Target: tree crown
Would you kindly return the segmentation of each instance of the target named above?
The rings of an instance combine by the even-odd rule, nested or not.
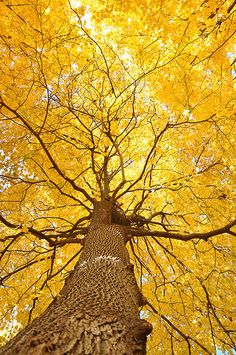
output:
[[[235,134],[235,44],[234,40],[235,2],[205,0],[200,4],[193,1],[164,1],[150,6],[148,1],[133,0],[125,3],[114,1],[61,1],[59,6],[57,1],[14,1],[0,4],[1,17],[0,42],[2,57],[0,66],[1,146],[0,180],[1,196],[1,253],[2,273],[1,300],[9,299],[3,306],[3,326],[9,332],[26,323],[41,312],[59,290],[66,274],[72,267],[80,251],[96,202],[104,198],[113,202],[112,223],[122,224],[130,237],[129,248],[144,293],[150,300],[150,305],[142,311],[156,326],[150,345],[150,353],[165,349],[214,352],[216,348],[232,349],[235,329],[234,289],[235,275]],[[3,339],[8,336],[2,331]]]

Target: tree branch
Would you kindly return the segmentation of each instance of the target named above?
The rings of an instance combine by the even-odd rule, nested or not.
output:
[[[163,320],[174,330],[188,343],[188,346],[190,341],[191,341],[195,343],[208,354],[211,355],[211,352],[197,340],[192,337],[189,335],[184,334],[179,328],[175,325],[165,316],[157,311],[150,302],[147,302],[147,304],[155,314],[159,315],[161,318]]]
[[[65,181],[69,182],[72,187],[77,191],[78,191],[83,194],[86,199],[93,203],[94,203],[94,199],[82,188],[77,185],[74,180],[65,175],[59,167],[54,159],[40,136],[40,134],[36,132],[22,116],[14,109],[13,109],[6,104],[1,100],[1,106],[3,106],[8,110],[14,114],[24,125],[39,142],[46,155],[52,164],[53,167],[57,172]]]
[[[236,226],[236,219],[223,227],[209,232],[201,233],[191,233],[187,234],[175,233],[171,233],[160,231],[153,231],[145,229],[131,228],[131,227],[126,228],[126,232],[133,237],[154,236],[164,238],[174,239],[178,240],[187,241],[195,239],[201,239],[207,241],[208,239],[217,235],[228,233],[234,236],[236,235],[236,233],[232,231],[231,230],[232,227]]]

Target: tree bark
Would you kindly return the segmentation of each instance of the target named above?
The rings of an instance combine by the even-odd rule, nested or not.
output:
[[[74,269],[66,280],[64,286],[59,294],[40,317],[35,320],[0,350],[0,355],[30,355],[53,354],[57,355],[66,354],[110,354],[114,355],[129,354],[146,354],[146,342],[147,336],[152,330],[151,324],[144,320],[140,319],[139,307],[144,301],[135,279],[133,267],[130,263],[128,252],[125,246],[126,239],[125,230],[122,226],[112,224],[112,203],[106,200],[96,204],[88,234],[85,239],[84,247],[81,256]]]

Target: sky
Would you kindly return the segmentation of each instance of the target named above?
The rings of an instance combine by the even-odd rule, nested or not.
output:
[[[222,352],[221,350],[217,350],[216,355],[229,355],[229,353],[227,352]],[[236,351],[232,349],[234,355],[235,354],[236,355]]]

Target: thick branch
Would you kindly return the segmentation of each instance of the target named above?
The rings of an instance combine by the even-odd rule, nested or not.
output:
[[[234,236],[236,235],[236,233],[232,231],[231,230],[232,227],[236,226],[236,220],[234,220],[222,228],[221,228],[204,233],[191,233],[187,234],[175,233],[171,233],[160,231],[153,231],[144,229],[132,228],[127,228],[126,230],[129,235],[137,237],[150,236],[154,236],[163,238],[167,238],[179,240],[186,241],[194,239],[201,239],[207,241],[208,239],[217,235],[228,233]]]
[[[63,232],[59,232],[58,234],[54,234],[48,235],[41,231],[34,229],[36,228],[30,227],[26,231],[37,237],[38,239],[45,240],[49,243],[50,246],[62,246],[68,243],[78,243],[82,245],[83,245],[84,238],[77,239],[73,237],[73,235],[77,236],[77,233],[72,233],[75,231],[79,224],[81,222],[88,219],[88,216],[79,219],[75,224],[67,233]],[[0,220],[4,225],[8,227],[16,230],[20,230],[23,226],[20,224],[14,224],[5,219],[1,214],[0,216]],[[16,239],[21,236],[25,234],[26,233],[22,231],[18,233],[17,234],[8,236],[0,240],[1,241],[3,242],[9,239]],[[78,234],[85,234],[88,232],[87,228],[81,228],[78,232]],[[63,238],[63,240],[58,240],[58,238]]]
[[[8,221],[1,215],[0,216],[0,221],[8,227],[11,228],[16,229],[20,227],[19,225],[16,225]]]
[[[47,240],[50,245],[52,241],[51,241],[50,237],[46,235],[40,231],[37,230],[31,227],[27,230],[32,234],[40,239],[42,239]],[[22,225],[20,224],[14,224],[8,221],[1,215],[0,216],[0,221],[6,226],[10,228],[18,230],[21,229]],[[1,240],[4,241],[10,238],[14,239],[24,234],[24,232],[19,232],[21,233],[7,237],[4,239]]]
[[[227,14],[228,12],[229,14],[236,5],[236,0],[234,0],[228,8],[227,10]]]

